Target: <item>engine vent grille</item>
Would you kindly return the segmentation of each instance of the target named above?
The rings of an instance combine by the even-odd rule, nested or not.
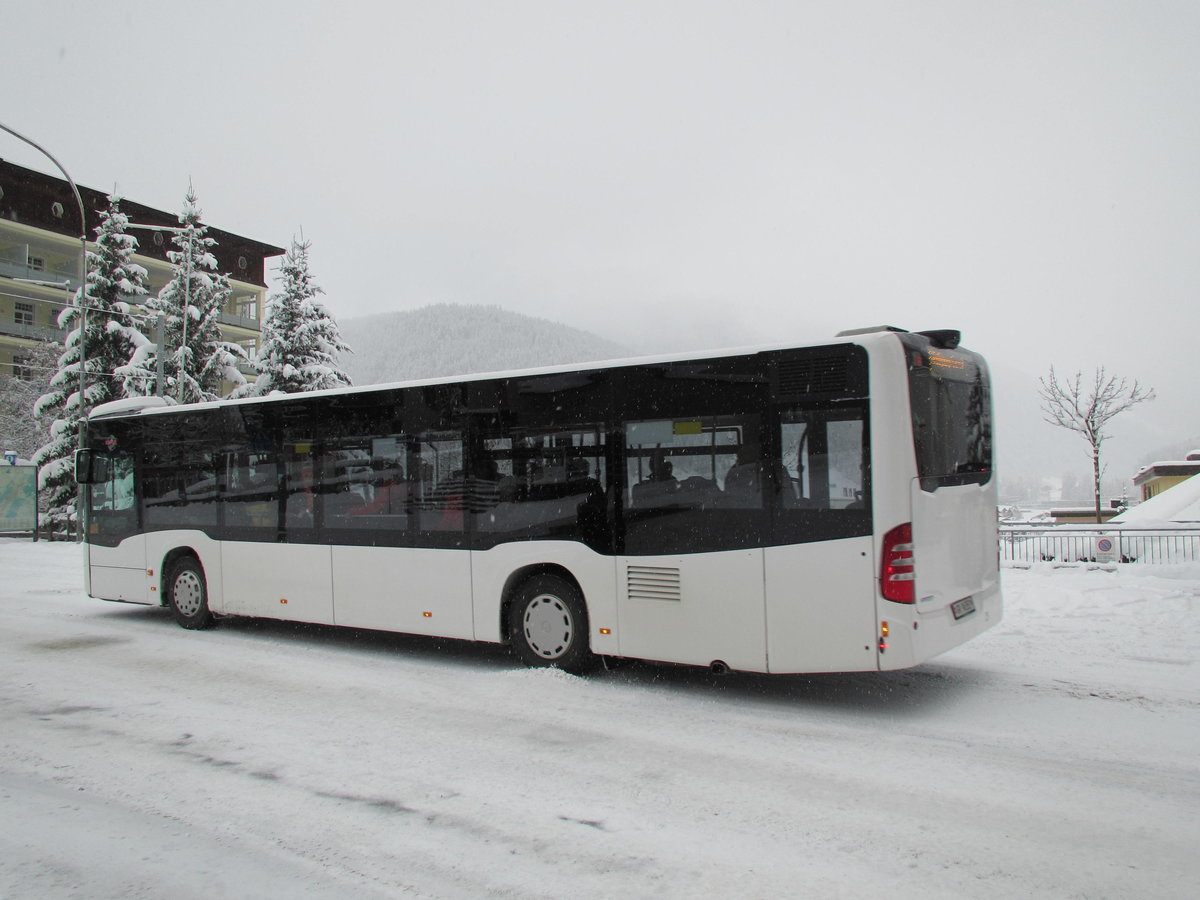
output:
[[[662,600],[678,602],[682,600],[680,571],[678,568],[629,565],[627,569],[627,591],[630,599]]]
[[[829,354],[811,355],[804,358],[784,361],[779,364],[779,389],[781,396],[790,397],[829,393],[846,393],[849,388],[849,360],[844,352]]]

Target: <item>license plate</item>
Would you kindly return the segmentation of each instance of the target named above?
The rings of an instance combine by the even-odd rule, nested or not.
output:
[[[958,620],[974,612],[976,608],[973,597],[965,597],[951,604],[950,607],[954,620]]]

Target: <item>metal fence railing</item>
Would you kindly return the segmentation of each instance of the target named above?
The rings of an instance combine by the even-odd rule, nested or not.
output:
[[[1040,562],[1081,562],[1162,564],[1200,562],[1200,529],[1170,529],[1095,527],[1001,525],[999,537],[1001,563],[1022,564]]]

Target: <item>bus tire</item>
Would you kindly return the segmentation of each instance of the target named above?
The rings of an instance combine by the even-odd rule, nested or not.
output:
[[[572,583],[556,575],[544,574],[530,578],[520,586],[510,607],[509,634],[512,647],[517,657],[526,665],[532,667],[553,667],[578,675],[592,668],[598,659],[590,652],[587,612],[582,596]]]
[[[208,606],[206,582],[203,570],[198,560],[192,556],[183,556],[173,562],[169,568],[166,585],[168,604],[178,623],[184,628],[197,630],[210,627],[214,623],[214,618]]]

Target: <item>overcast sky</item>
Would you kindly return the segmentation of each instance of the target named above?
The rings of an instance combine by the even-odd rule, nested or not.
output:
[[[0,120],[45,145],[80,183],[177,211],[190,178],[210,225],[282,246],[303,228],[316,276],[337,318],[446,302],[490,304],[584,328],[628,345],[686,347],[811,338],[855,326],[956,327],[997,366],[1037,374],[1101,365],[1156,386],[1160,399],[1145,411],[1167,437],[1200,435],[1195,349],[1200,339],[1200,2],[695,2],[234,2],[123,4],[45,0],[0,6],[6,80]],[[0,157],[48,172],[50,163],[12,137],[0,133]]]

